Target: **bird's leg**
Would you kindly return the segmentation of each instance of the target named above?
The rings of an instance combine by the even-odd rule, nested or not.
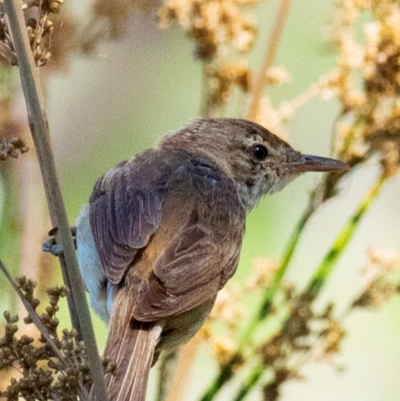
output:
[[[47,233],[49,234],[50,238],[44,241],[42,245],[42,249],[44,252],[48,252],[54,255],[55,256],[60,256],[63,252],[63,250],[62,245],[57,243],[55,236],[58,230],[58,227],[54,227]],[[74,243],[76,249],[76,232],[77,230],[75,226],[71,226],[71,233],[73,237]]]

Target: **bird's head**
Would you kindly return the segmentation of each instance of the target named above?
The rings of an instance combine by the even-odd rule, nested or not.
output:
[[[241,202],[247,210],[253,208],[259,201],[263,195],[271,194],[280,190],[291,181],[302,173],[309,172],[345,171],[350,167],[341,161],[322,157],[301,154],[284,141],[258,124],[242,119],[205,119],[197,120],[173,134],[165,138],[160,146],[169,147],[191,153],[210,162],[223,170],[235,183]]]

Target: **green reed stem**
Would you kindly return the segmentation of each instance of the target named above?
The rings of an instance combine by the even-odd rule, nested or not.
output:
[[[308,286],[307,287],[306,292],[314,298],[317,296],[332,272],[339,258],[342,254],[352,237],[362,217],[364,216],[379,194],[388,177],[382,174],[361,202],[357,210],[346,223],[336,239],[333,245],[325,257],[312,277]]]
[[[308,294],[313,298],[317,296],[323,287],[334,268],[340,257],[343,253],[351,239],[361,219],[366,213],[381,191],[388,178],[387,176],[382,175],[360,203],[358,208],[346,223],[339,234],[330,250],[328,252],[312,277],[305,291]],[[234,401],[242,401],[250,391],[257,383],[262,376],[264,369],[260,363],[253,370],[246,381],[242,384]]]
[[[264,368],[261,364],[257,364],[259,365],[255,366],[248,379],[241,387],[239,390],[238,394],[236,396],[233,400],[234,401],[240,401],[244,399],[249,392],[256,384],[261,377],[264,372]]]

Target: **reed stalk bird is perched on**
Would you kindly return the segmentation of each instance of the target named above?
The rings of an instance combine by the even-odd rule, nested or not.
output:
[[[105,349],[105,357],[117,365],[117,375],[106,374],[106,384],[110,401],[144,401],[149,371],[162,350],[169,350],[189,340],[199,329],[211,311],[218,292],[237,269],[247,213],[258,203],[262,196],[278,191],[300,174],[309,171],[344,171],[348,165],[336,160],[302,154],[292,149],[288,144],[257,124],[239,119],[200,119],[163,139],[157,149],[145,151],[111,169],[97,181],[89,202],[79,217],[76,237],[78,258],[83,279],[90,296],[92,307],[108,325],[108,337]]]

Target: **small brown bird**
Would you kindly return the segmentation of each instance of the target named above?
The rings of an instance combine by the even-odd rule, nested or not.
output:
[[[237,267],[245,226],[245,216],[259,201],[261,197],[278,191],[301,173],[309,171],[342,171],[348,168],[346,164],[333,159],[304,155],[292,149],[288,144],[257,124],[242,119],[200,119],[165,138],[156,149],[144,151],[131,159],[120,163],[101,177],[96,183],[88,205],[83,210],[78,220],[77,235],[77,251],[81,272],[94,309],[108,325],[109,331],[104,356],[116,364],[118,375],[106,374],[106,384],[110,401],[144,401],[149,372],[162,350],[169,350],[189,340],[199,329],[211,311],[218,292],[234,273]]]

